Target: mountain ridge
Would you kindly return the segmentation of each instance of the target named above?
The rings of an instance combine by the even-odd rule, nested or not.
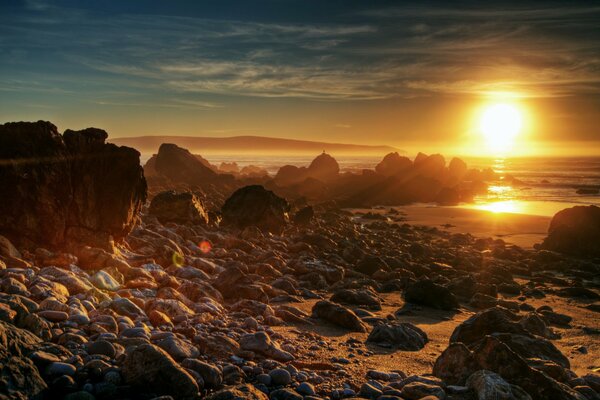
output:
[[[379,154],[383,155],[393,151],[403,152],[399,149],[385,145],[367,145],[344,143],[335,143],[295,139],[277,138],[249,135],[224,137],[177,136],[165,135],[145,136],[110,138],[108,141],[118,145],[133,147],[144,153],[156,153],[161,143],[173,143],[186,148],[194,153],[211,152],[262,152],[267,153],[272,152],[307,153],[312,154],[323,151],[331,153],[342,154],[360,153],[365,154]]]

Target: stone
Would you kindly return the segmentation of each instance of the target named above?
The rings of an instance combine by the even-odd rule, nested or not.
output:
[[[507,382],[499,375],[493,372],[481,370],[474,373],[467,379],[466,386],[473,390],[476,394],[479,400],[495,399],[500,400],[514,400],[515,396],[513,395],[511,385]]]
[[[406,301],[411,303],[428,306],[433,308],[445,310],[452,310],[458,308],[459,304],[456,298],[449,289],[433,282],[427,279],[422,279],[408,286],[404,293],[404,297]]]
[[[223,379],[223,375],[221,371],[215,366],[205,362],[195,359],[187,358],[182,361],[181,365],[185,368],[197,372],[202,378],[205,384],[205,388],[210,389],[215,389],[220,387],[222,383]]]
[[[389,266],[379,257],[375,256],[367,255],[361,259],[357,264],[355,270],[364,274],[368,275],[372,275],[376,272],[380,270],[384,270],[385,271],[389,270]]]
[[[369,289],[340,289],[335,291],[333,295],[329,300],[336,303],[342,303],[368,307],[369,308],[375,310],[381,310],[381,302],[375,293]]]
[[[116,350],[112,343],[108,341],[104,340],[99,340],[92,342],[87,343],[87,350],[88,354],[98,354],[106,356],[110,358],[114,358],[116,354]]]
[[[65,321],[67,320],[69,316],[66,312],[60,311],[47,310],[43,310],[38,312],[38,315],[43,318],[49,321],[54,322],[60,322]]]
[[[232,387],[226,388],[210,395],[205,399],[209,400],[269,400],[268,396],[253,386],[249,384],[244,384]]]
[[[365,398],[374,399],[378,398],[383,394],[381,390],[379,388],[368,382],[366,382],[362,384],[362,385],[359,392],[359,395],[365,397]]]
[[[469,345],[481,339],[487,335],[497,332],[502,333],[511,333],[523,335],[530,335],[526,329],[522,325],[517,322],[518,318],[515,314],[510,311],[500,307],[494,307],[480,312],[470,317],[455,328],[450,338],[450,343],[459,342]]]
[[[208,167],[186,149],[180,147],[175,144],[167,143],[160,144],[159,150],[154,161],[154,167],[157,174],[167,179],[173,183],[178,183],[201,187],[217,180],[219,176],[212,169]]]
[[[193,377],[180,366],[163,350],[156,346],[149,344],[143,344],[132,350],[128,353],[122,368],[122,372],[125,382],[143,393],[152,393],[158,395],[171,395],[177,398],[188,399],[196,398],[199,391],[198,385]]]
[[[382,323],[375,326],[367,338],[367,343],[374,343],[388,347],[392,347],[400,350],[409,351],[417,351],[423,348],[428,341],[426,333],[419,328],[412,324],[404,322],[404,323],[393,322],[391,323]]]
[[[401,390],[401,394],[404,399],[409,400],[419,400],[424,398],[427,396],[433,396],[441,400],[445,399],[446,395],[444,390],[441,387],[434,385],[417,381],[411,382],[403,386]]]
[[[296,391],[300,394],[304,396],[315,396],[316,393],[313,385],[307,382],[302,382],[297,386]]]
[[[174,191],[166,191],[157,194],[152,200],[148,211],[149,215],[155,216],[162,224],[172,222],[182,224],[197,224],[204,225],[209,222],[209,217],[201,201],[195,194],[187,192],[182,193],[178,193]]]
[[[314,216],[314,210],[312,206],[306,206],[301,209],[294,214],[293,220],[294,224],[301,226],[307,226],[313,220]]]
[[[71,376],[75,375],[76,370],[75,366],[67,363],[59,362],[52,362],[46,369],[46,374],[54,376],[66,375]]]
[[[387,177],[397,175],[403,172],[405,172],[411,169],[413,165],[411,160],[408,157],[400,156],[397,152],[393,152],[386,155],[375,167],[375,171],[380,174]]]
[[[367,330],[365,325],[354,312],[340,305],[324,300],[320,300],[312,307],[312,313],[313,317],[320,318],[340,327],[356,332],[366,332]]]
[[[592,205],[588,206],[577,206],[565,209],[554,215],[550,223],[548,230],[548,235],[541,244],[541,248],[567,254],[578,256],[600,256],[600,241],[597,240],[600,235],[600,207]]]
[[[120,285],[110,274],[102,270],[97,272],[90,278],[90,282],[99,289],[104,290],[112,291],[116,291],[120,289]]]
[[[273,359],[284,362],[293,360],[294,356],[288,352],[280,348],[276,343],[272,341],[268,334],[264,332],[257,332],[244,335],[239,339],[239,344],[242,349],[256,352]]]
[[[288,223],[290,206],[286,200],[265,189],[262,185],[251,185],[239,189],[232,194],[225,202],[221,210],[224,224],[240,228],[244,228],[250,226],[255,226],[265,231],[276,233],[281,233]]]
[[[177,361],[180,361],[187,358],[194,358],[199,357],[200,353],[196,347],[187,341],[178,337],[174,336],[170,336],[155,343],[161,348],[167,352],[171,357]]]
[[[287,388],[281,388],[283,389],[278,389],[271,392],[270,395],[270,399],[273,400],[302,400],[303,396],[292,390]]]
[[[277,368],[270,371],[269,375],[271,379],[271,384],[274,386],[285,386],[291,383],[292,378],[290,373],[285,369],[281,368]]]
[[[55,126],[48,121],[7,123],[0,126],[0,184],[5,194],[0,206],[0,231],[15,243],[26,246],[41,245],[54,248],[70,245],[88,244],[108,249],[112,247],[111,239],[120,243],[133,227],[146,197],[146,183],[139,160],[140,155],[136,150],[105,143],[108,134],[101,129],[90,128],[79,131],[66,130],[62,136]]]

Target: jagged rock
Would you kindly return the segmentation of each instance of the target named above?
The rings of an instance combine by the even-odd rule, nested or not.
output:
[[[508,383],[499,375],[493,372],[481,370],[474,373],[467,379],[466,386],[473,390],[476,393],[478,400],[487,400],[491,399],[500,400],[531,400],[531,396],[525,393],[522,393],[522,389],[518,388],[518,389]]]
[[[597,237],[600,237],[600,207],[591,205],[589,206],[577,206],[563,210],[554,215],[549,226],[547,238],[542,243],[541,248],[578,256],[600,256],[600,242]]]
[[[356,332],[366,332],[366,327],[354,312],[340,305],[324,300],[319,301],[313,306],[312,313],[314,317],[323,319],[336,325]]]
[[[451,310],[457,308],[459,305],[457,299],[448,288],[437,284],[427,279],[422,279],[408,286],[404,294],[404,297],[407,302],[428,306],[434,308],[445,310]]]
[[[111,248],[110,238],[119,242],[129,233],[146,198],[146,184],[139,161],[140,154],[134,149],[118,146],[105,142],[108,135],[105,131],[93,128],[77,131],[68,130],[61,136],[54,125],[48,122],[39,121],[34,123],[23,122],[0,125],[0,183],[4,196],[0,206],[0,230],[15,243],[25,246],[41,245],[56,248],[84,243],[104,248]]]
[[[134,387],[142,393],[151,393],[157,395],[171,395],[177,398],[188,399],[196,398],[199,391],[198,385],[192,376],[180,366],[163,350],[151,344],[143,344],[132,350],[128,353],[122,368],[122,373],[126,383]]]
[[[288,202],[284,199],[279,197],[272,192],[259,185],[251,185],[239,189],[232,194],[226,201],[222,208],[223,223],[227,225],[232,225],[240,228],[244,228],[250,226],[255,226],[265,231],[276,233],[281,233],[287,224],[289,219],[288,213],[290,209]]]
[[[386,176],[393,176],[411,169],[413,165],[411,160],[407,157],[401,156],[396,152],[394,152],[386,155],[382,160],[375,168],[375,171],[380,174]]]
[[[333,295],[329,300],[336,303],[342,303],[363,306],[376,310],[381,310],[381,301],[373,291],[369,289],[340,289],[335,291]]]
[[[188,359],[183,360],[181,364],[184,368],[192,370],[196,372],[201,375],[206,387],[210,389],[218,388],[221,384],[223,380],[222,372],[215,366],[199,360],[191,358],[186,358]]]
[[[205,165],[196,157],[187,150],[174,144],[164,143],[160,147],[155,162],[154,167],[157,173],[175,183],[180,183],[190,185],[202,186],[215,181],[219,177],[213,170]]]
[[[419,328],[409,323],[394,323],[383,323],[375,326],[367,338],[367,342],[375,343],[383,346],[396,348],[400,350],[409,351],[417,351],[423,348],[428,341],[426,333]]]
[[[209,221],[208,215],[202,203],[195,194],[187,192],[183,193],[177,193],[174,191],[166,191],[158,194],[152,199],[149,209],[149,215],[154,216],[162,223],[172,222],[182,224],[207,224]]]
[[[257,332],[253,334],[247,334],[241,337],[239,341],[240,346],[243,350],[247,350],[260,353],[267,357],[281,361],[290,361],[294,359],[294,356],[288,352],[281,349],[276,343],[272,341],[268,334],[264,332]]]

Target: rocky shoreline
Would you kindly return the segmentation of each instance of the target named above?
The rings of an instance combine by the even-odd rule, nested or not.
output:
[[[94,189],[55,203],[78,215],[90,214],[90,222],[112,217],[112,225],[87,224],[85,234],[59,241],[41,239],[17,241],[23,231],[13,227],[0,230],[0,374],[0,399],[234,399],[485,399],[600,399],[600,325],[595,317],[600,310],[600,266],[597,240],[597,208],[574,209],[554,218],[548,241],[529,251],[500,240],[405,224],[397,210],[389,207],[383,215],[351,213],[332,201],[299,207],[260,185],[242,185],[237,181],[215,179],[199,193],[181,192],[182,186],[203,184],[194,161],[174,148],[183,162],[174,172],[180,180],[149,179],[151,202],[146,202],[139,164],[89,163],[72,169],[72,156],[65,157],[70,182],[94,182]],[[21,163],[3,153],[0,175],[11,201],[5,211],[34,231],[33,218],[54,214],[52,208],[18,209],[19,188],[35,188],[38,201],[55,199],[43,168]],[[90,154],[104,153],[105,133],[71,133],[94,143]],[[114,177],[118,173],[134,181],[112,198],[103,196],[112,188]],[[0,131],[1,144],[26,140],[5,126]],[[49,126],[44,133],[60,144],[63,137]]]

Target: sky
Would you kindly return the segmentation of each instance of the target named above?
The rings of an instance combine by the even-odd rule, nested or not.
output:
[[[23,120],[50,120],[62,130],[93,126],[106,129],[111,137],[154,135],[232,136],[253,135],[349,143],[385,144],[404,149],[443,150],[477,152],[477,146],[463,146],[476,141],[478,116],[486,105],[501,101],[516,105],[524,114],[523,140],[518,144],[525,153],[568,151],[600,156],[600,2],[477,2],[273,0],[269,1],[191,1],[1,0],[0,13],[0,122]]]

